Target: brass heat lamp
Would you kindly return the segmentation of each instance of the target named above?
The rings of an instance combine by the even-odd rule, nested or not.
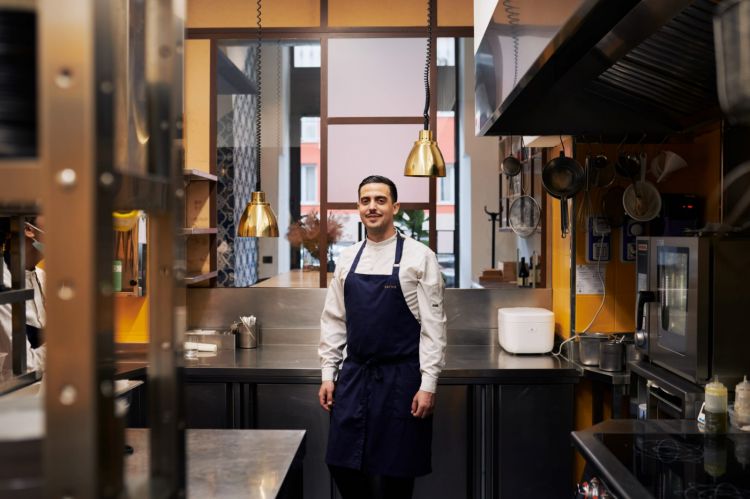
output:
[[[276,217],[265,197],[265,192],[261,191],[254,191],[251,196],[251,200],[247,205],[241,217],[238,230],[238,237],[279,237],[279,231]]]
[[[256,155],[257,175],[255,191],[251,195],[251,199],[242,214],[237,232],[238,237],[279,237],[279,232],[277,220],[270,205],[266,200],[265,192],[261,190],[261,71],[261,43],[262,39],[261,10],[261,0],[257,0],[257,16],[258,28],[257,33],[258,45],[255,63],[255,72],[257,85],[256,108]]]
[[[419,138],[414,144],[407,158],[404,171],[404,176],[427,177],[446,177],[446,172],[445,163],[441,152],[436,141],[432,140],[432,132],[427,129],[419,131]]]
[[[446,177],[445,163],[441,152],[429,129],[429,112],[430,100],[429,71],[432,49],[432,2],[428,2],[428,14],[427,19],[428,31],[426,60],[424,73],[425,95],[425,105],[423,113],[424,123],[424,129],[419,131],[419,138],[414,144],[406,160],[404,171],[404,176],[421,177]]]

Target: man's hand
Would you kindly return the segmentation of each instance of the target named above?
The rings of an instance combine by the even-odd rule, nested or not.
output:
[[[430,392],[419,390],[414,397],[412,402],[411,413],[414,417],[425,418],[432,415],[435,403],[435,394]]]
[[[322,408],[329,413],[333,405],[333,396],[335,387],[334,382],[329,380],[330,381],[323,381],[320,388],[319,393],[319,401]]]

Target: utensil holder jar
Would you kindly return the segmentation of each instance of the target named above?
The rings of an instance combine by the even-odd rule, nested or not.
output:
[[[244,325],[244,323],[240,322],[236,330],[236,347],[244,349],[250,349],[257,348],[259,341],[259,331],[257,323],[251,326]]]

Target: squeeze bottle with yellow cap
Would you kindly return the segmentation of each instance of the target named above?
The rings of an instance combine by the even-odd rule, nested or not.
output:
[[[705,431],[708,433],[725,433],[727,430],[727,397],[727,388],[715,377],[713,381],[709,383],[705,386],[705,405],[704,409],[705,417]]]

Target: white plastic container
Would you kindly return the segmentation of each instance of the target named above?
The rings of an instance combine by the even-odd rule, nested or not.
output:
[[[554,313],[544,308],[522,307],[498,308],[498,336],[500,346],[509,353],[526,354],[538,354],[551,352],[554,342]]]

